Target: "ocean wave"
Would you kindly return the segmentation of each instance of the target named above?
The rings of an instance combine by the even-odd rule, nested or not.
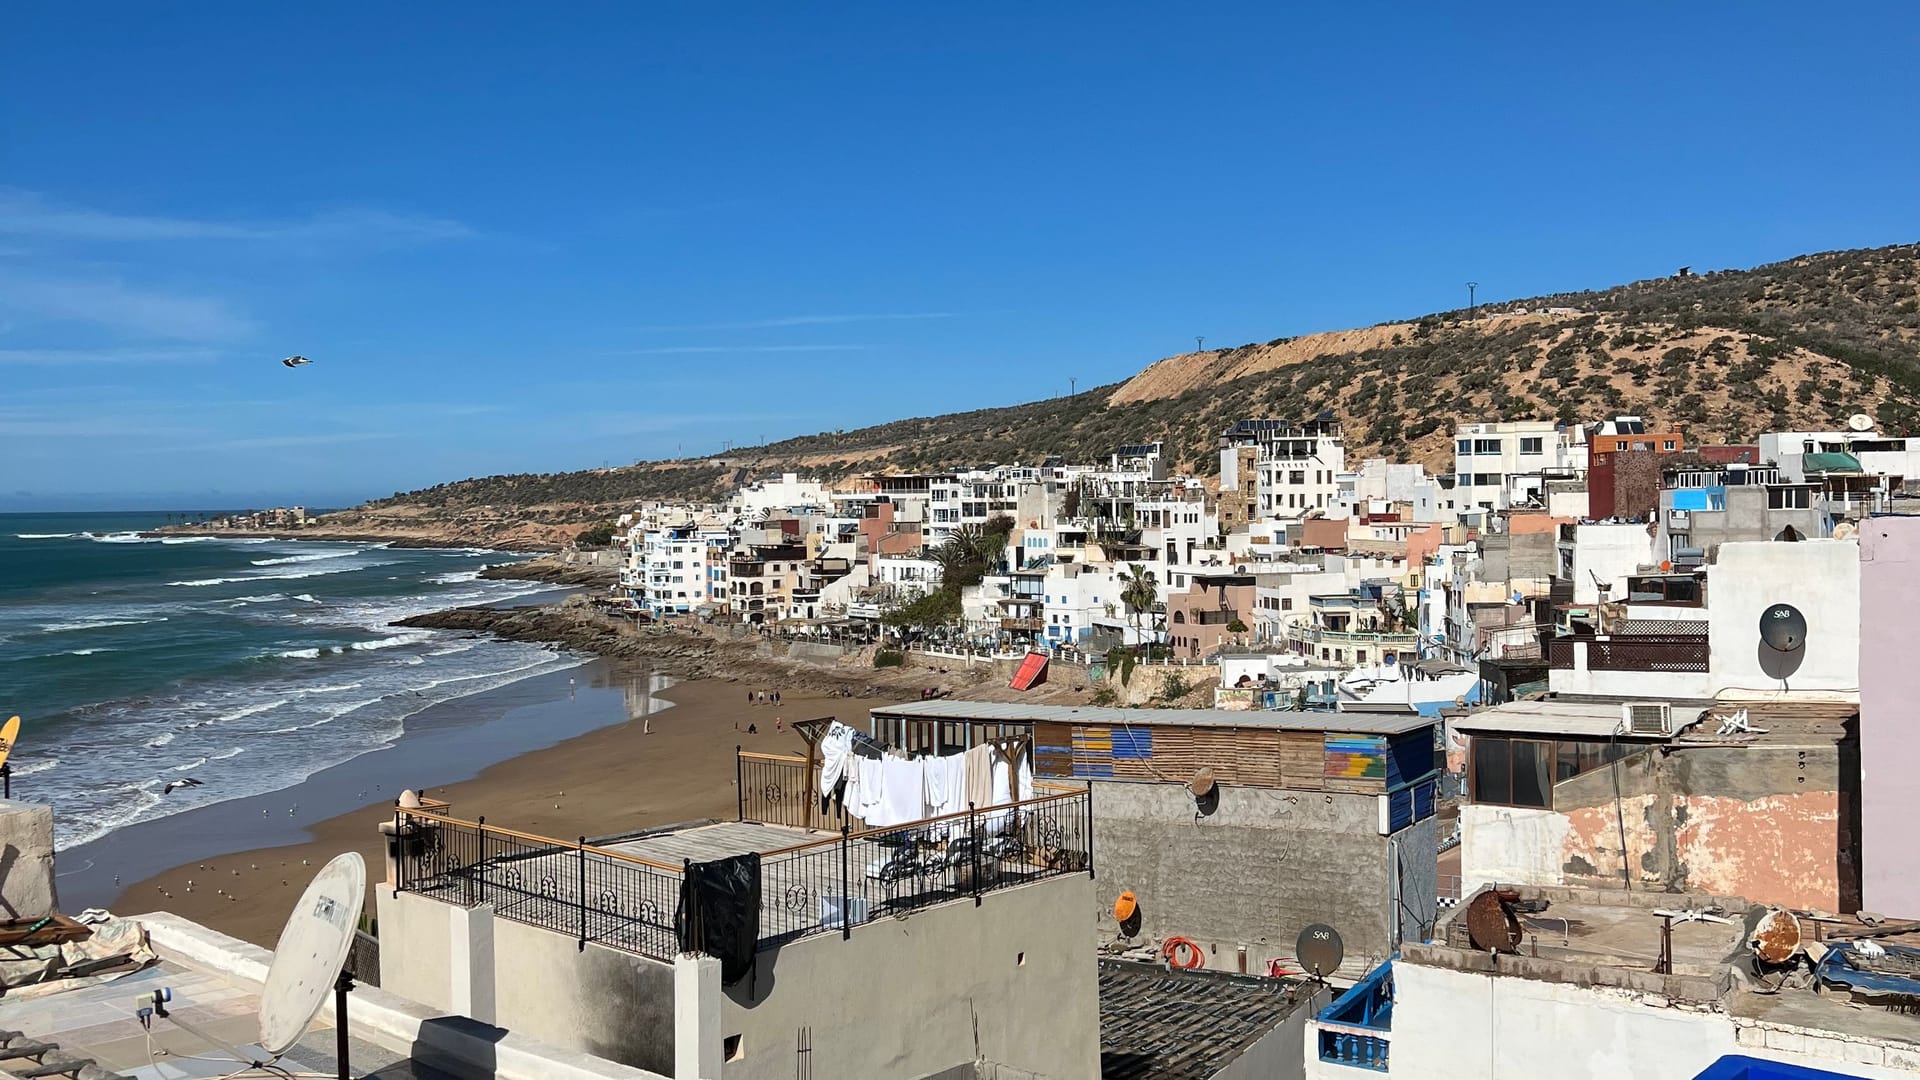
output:
[[[299,554],[271,558],[250,560],[252,566],[267,566],[293,564],[349,557],[360,553],[360,549],[346,551]]]
[[[188,537],[169,537],[159,538],[159,542],[164,545],[177,545],[204,542],[212,540],[217,538],[204,536],[192,536]]]
[[[252,704],[233,711],[187,724],[185,728],[189,730],[227,723],[287,705],[291,699],[284,698],[276,700]]]
[[[257,574],[250,580],[287,580],[341,573],[345,573],[382,566],[391,565],[388,563],[375,563],[350,566],[330,567],[320,567],[302,570],[296,570],[273,574]]]
[[[207,587],[242,582],[253,579],[250,577],[223,577],[219,578],[195,579],[188,580],[172,581],[165,583],[171,587]]]
[[[348,690],[361,688],[362,684],[358,682],[344,684],[326,685],[296,690],[295,693],[303,696],[319,694],[342,692]]]
[[[209,756],[210,761],[226,760],[236,757],[245,752],[245,747],[234,747],[227,750]]]
[[[297,659],[317,659],[325,652],[331,650],[315,647],[282,651],[273,655],[280,658]]]
[[[291,599],[310,604],[320,604],[323,603],[311,594],[305,593],[292,595]]]
[[[58,633],[126,626],[141,625],[157,622],[167,621],[165,616],[151,619],[96,619],[74,622],[46,624],[40,628],[43,633]]]
[[[169,744],[178,736],[178,731],[166,731],[144,743],[149,748],[158,748]]]
[[[442,584],[456,584],[474,581],[479,578],[480,570],[470,570],[436,575],[428,579],[431,583]]]
[[[12,775],[16,777],[33,775],[49,771],[59,766],[61,759],[54,757],[43,757],[24,763],[12,769]]]
[[[76,656],[90,656],[103,651],[115,651],[110,649],[89,648],[85,649],[71,650],[61,655]]]
[[[201,756],[189,762],[179,765],[171,766],[172,771],[179,772],[184,772],[201,767],[207,764],[209,759],[205,756]]]
[[[419,643],[430,637],[431,632],[417,632],[390,636],[385,638],[352,643],[347,648],[356,651],[373,651]]]
[[[225,602],[230,606],[235,607],[253,604],[259,604],[279,602],[291,599],[284,593],[271,593],[262,595],[242,596]]]
[[[52,534],[34,533],[26,533],[22,534],[15,534],[16,539],[62,539],[73,538],[83,534],[69,533],[56,533]]]

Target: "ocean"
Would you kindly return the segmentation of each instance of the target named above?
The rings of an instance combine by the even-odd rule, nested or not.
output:
[[[59,847],[67,848],[129,825],[216,802],[274,791],[398,740],[409,717],[435,704],[580,664],[580,658],[535,646],[438,631],[402,630],[386,625],[397,618],[457,606],[498,602],[552,589],[537,583],[478,580],[482,567],[519,557],[481,549],[397,549],[376,543],[138,536],[168,519],[159,514],[0,514],[0,718],[20,714],[24,726],[12,757],[14,794],[54,806]]]

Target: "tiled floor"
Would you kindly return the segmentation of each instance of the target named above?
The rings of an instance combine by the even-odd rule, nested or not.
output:
[[[143,1029],[136,1012],[162,987],[173,991],[168,1011],[213,1038],[226,1041],[246,1055],[266,1057],[258,1048],[258,999],[253,993],[219,978],[169,963],[162,963],[114,981],[24,1001],[0,999],[0,1027],[16,1029],[36,1039],[56,1043],[68,1053],[92,1058],[103,1067],[144,1080],[186,1080],[233,1075],[241,1066],[230,1054],[174,1023],[155,1018],[150,1031]],[[350,1052],[359,1075],[380,1080],[454,1080],[442,1073],[412,1064],[400,1055],[355,1039]],[[321,1018],[281,1061],[282,1068],[332,1075],[335,1065],[335,1034],[329,1022]],[[240,1075],[266,1077],[268,1072],[247,1072]]]

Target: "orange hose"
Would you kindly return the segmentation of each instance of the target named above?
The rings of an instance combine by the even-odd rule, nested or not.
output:
[[[1204,967],[1204,953],[1195,942],[1188,938],[1178,936],[1165,939],[1161,948],[1162,953],[1172,967],[1180,969],[1198,969]],[[1183,963],[1180,955],[1184,951],[1187,958]]]

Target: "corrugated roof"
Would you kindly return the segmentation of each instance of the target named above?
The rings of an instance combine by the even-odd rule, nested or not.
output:
[[[1469,714],[1454,721],[1454,726],[1457,731],[1537,735],[1563,735],[1592,738],[1605,738],[1617,734],[1626,737],[1621,730],[1622,712],[1620,704],[1516,701]]]
[[[1229,1066],[1304,1003],[1299,991],[1288,981],[1209,971],[1170,971],[1156,965],[1102,959],[1099,975],[1101,1074],[1105,1080],[1206,1080]]]
[[[1432,726],[1433,719],[1411,714],[1256,711],[1236,711],[1213,709],[1161,709],[1050,705],[952,700],[938,700],[879,707],[870,710],[873,716],[1017,723],[1050,722],[1138,727],[1215,727],[1272,730],[1345,732],[1386,735],[1399,734]]]

